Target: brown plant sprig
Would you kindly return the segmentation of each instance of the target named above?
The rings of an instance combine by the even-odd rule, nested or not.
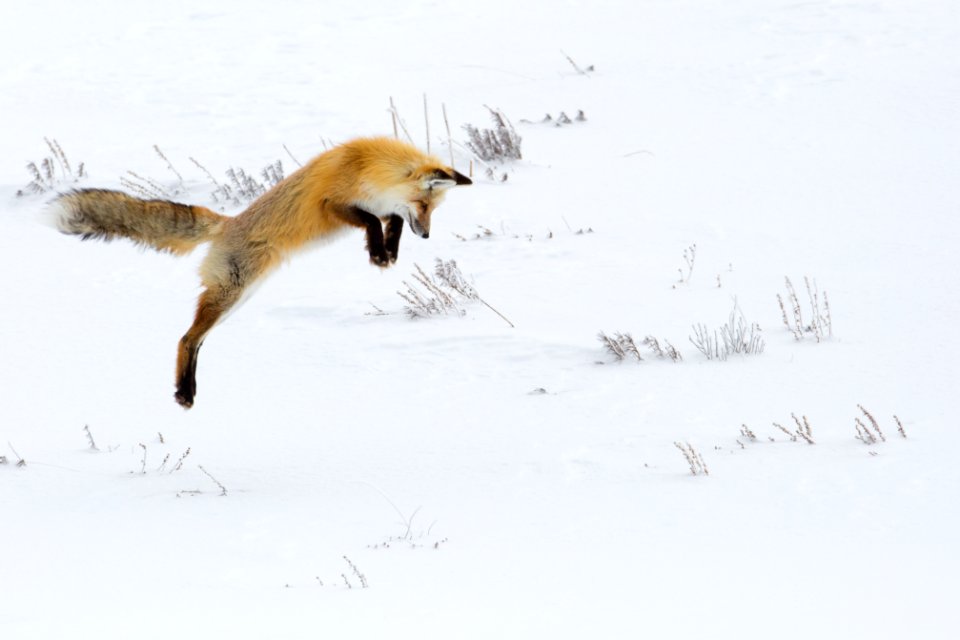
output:
[[[96,445],[90,429],[88,425],[85,425],[83,429],[85,433],[89,445],[89,449],[93,451],[99,451],[99,449]]]
[[[227,488],[209,472],[201,465],[198,465],[198,468],[207,476],[219,487],[221,491],[220,496],[227,496]]]
[[[701,455],[687,442],[681,442],[677,441],[673,443],[681,452],[687,461],[692,475],[709,475],[709,470]]]
[[[858,404],[857,406],[866,417],[869,421],[873,429],[879,437],[880,441],[885,442],[886,439],[878,423],[869,411],[862,406],[863,405]]]
[[[877,443],[877,437],[867,427],[859,417],[855,417],[856,439],[860,440],[865,444],[869,445]]]
[[[812,430],[806,415],[802,416],[802,422],[795,414],[791,413],[791,416],[797,426],[797,430],[796,431],[797,435],[804,439],[809,444],[815,444],[812,435]]]
[[[898,431],[903,438],[907,438],[905,430],[900,420],[896,414],[893,417],[898,427]]]

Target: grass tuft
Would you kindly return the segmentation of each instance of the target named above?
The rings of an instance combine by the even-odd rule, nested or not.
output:
[[[43,159],[39,163],[29,162],[26,167],[32,178],[30,182],[16,193],[17,197],[22,197],[33,194],[42,194],[57,190],[63,185],[77,182],[86,177],[86,173],[84,163],[80,162],[75,173],[59,142],[55,139],[43,138],[51,154]]]
[[[463,126],[469,139],[466,145],[473,153],[481,159],[488,162],[502,162],[522,159],[521,145],[522,139],[503,112],[485,105],[491,115],[493,125],[493,129],[481,129],[469,124]]]
[[[765,346],[761,328],[755,323],[748,323],[737,303],[730,313],[727,322],[711,332],[704,323],[693,325],[693,333],[689,338],[690,342],[709,360],[718,360],[725,361],[729,356],[735,354],[752,355],[763,353]]]
[[[818,343],[833,336],[831,311],[826,291],[822,292],[822,305],[821,294],[817,286],[816,281],[804,276],[810,310],[810,321],[804,321],[800,300],[794,287],[789,277],[785,277],[785,283],[787,292],[786,301],[778,292],[777,297],[784,325],[792,334],[796,340],[803,340],[806,335],[812,335]]]
[[[408,303],[404,310],[410,318],[424,318],[436,315],[465,315],[466,311],[463,306],[468,301],[478,301],[503,319],[512,328],[516,327],[512,322],[480,296],[476,289],[466,278],[460,270],[455,260],[446,261],[436,258],[433,276],[429,275],[416,263],[415,272],[412,276],[415,283],[404,281],[405,291],[397,291],[398,295]]]
[[[681,452],[687,461],[692,475],[709,475],[709,470],[700,453],[695,450],[688,442],[681,443],[678,441],[673,443]]]

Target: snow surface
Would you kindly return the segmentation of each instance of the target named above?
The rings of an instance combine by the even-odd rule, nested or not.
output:
[[[6,2],[0,12],[0,232],[0,381],[0,456],[0,635],[5,638],[734,638],[953,638],[957,635],[959,438],[956,422],[960,132],[960,7],[953,0],[524,2],[139,2]],[[393,132],[387,109],[392,96],[415,141],[424,145],[423,95],[429,100],[432,148],[447,157],[441,103],[460,142],[463,123],[490,126],[484,104],[503,109],[523,137],[524,160],[501,168],[510,178],[453,190],[435,216],[429,241],[406,235],[397,265],[384,273],[368,264],[359,232],[293,260],[208,338],[199,362],[197,406],[186,413],[171,399],[175,343],[191,321],[201,252],[182,260],[122,244],[80,243],[39,223],[50,194],[15,197],[31,179],[24,166],[50,155],[44,137],[58,140],[73,166],[84,161],[88,178],[57,187],[117,187],[128,170],[175,190],[179,182],[151,147],[157,144],[186,181],[180,200],[210,205],[212,185],[191,156],[222,182],[229,166],[255,173],[267,163],[320,153],[325,142]],[[477,302],[463,316],[408,320],[397,292],[418,264],[429,269],[435,258],[455,259],[483,298],[515,323],[515,329]],[[718,328],[734,303],[764,330],[765,353],[709,362],[687,340],[697,322]],[[834,337],[796,341],[783,325],[776,297],[790,276],[806,306],[805,274],[830,296]],[[614,362],[595,338],[599,331],[665,338],[682,350],[684,361]],[[875,415],[888,440],[868,446],[854,438],[859,403]],[[790,441],[773,423],[792,427],[791,413],[808,416],[816,445]],[[676,441],[696,447],[711,473],[692,476]],[[538,120],[579,110],[588,121],[555,128]],[[696,243],[695,267],[687,283],[678,283],[684,252]]]

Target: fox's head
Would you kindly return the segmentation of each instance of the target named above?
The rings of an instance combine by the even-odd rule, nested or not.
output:
[[[423,238],[429,238],[432,211],[442,202],[446,192],[452,186],[473,184],[471,179],[448,167],[427,165],[413,171],[403,188],[407,191],[401,204],[392,212],[400,216],[407,222],[414,233]]]
[[[376,137],[355,139],[320,157],[330,159],[342,177],[344,193],[357,206],[383,219],[396,215],[406,221],[415,234],[424,238],[429,237],[432,211],[439,205],[448,189],[453,186],[473,184],[470,179],[449,167],[436,157],[422,152],[413,145],[393,138]]]

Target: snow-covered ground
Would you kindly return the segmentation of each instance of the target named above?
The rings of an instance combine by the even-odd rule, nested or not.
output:
[[[949,0],[532,3],[137,1],[7,3],[0,11],[0,266],[0,456],[0,636],[7,638],[691,638],[953,638],[958,624],[960,441],[957,424],[960,209],[960,8]],[[280,158],[288,172],[332,141],[391,132],[391,96],[416,143],[425,146],[424,94],[429,106],[432,149],[448,158],[441,104],[460,143],[464,124],[490,126],[485,104],[505,111],[523,138],[524,160],[500,168],[507,182],[489,181],[477,163],[475,186],[453,190],[435,216],[429,241],[406,235],[396,267],[382,272],[368,264],[359,232],[294,259],[209,337],[200,357],[197,405],[186,413],[171,398],[176,341],[192,320],[201,251],[185,260],[138,250],[127,243],[81,243],[40,223],[51,193],[16,197],[32,178],[24,166],[52,155],[43,138],[58,141],[75,172],[82,161],[88,177],[56,186],[120,188],[128,170],[155,181],[182,200],[211,206],[212,183],[191,157],[223,183],[231,166],[253,173]],[[463,316],[409,320],[397,291],[436,259],[455,260],[483,298],[516,326],[474,301]],[[709,361],[688,341],[694,324],[720,328],[735,305],[763,330],[764,353]],[[805,275],[828,295],[833,337],[797,341],[784,325],[777,301],[790,277],[809,319]],[[596,338],[599,331],[669,340],[684,359],[616,363]],[[860,404],[876,417],[887,441],[867,444],[855,438]],[[795,430],[792,414],[809,419],[814,445],[792,440],[772,423]],[[694,476],[674,442],[690,443],[710,472]],[[556,128],[539,120],[580,110],[588,120]],[[183,186],[152,147],[157,144],[183,179]],[[469,155],[458,146],[457,167],[466,171]]]

